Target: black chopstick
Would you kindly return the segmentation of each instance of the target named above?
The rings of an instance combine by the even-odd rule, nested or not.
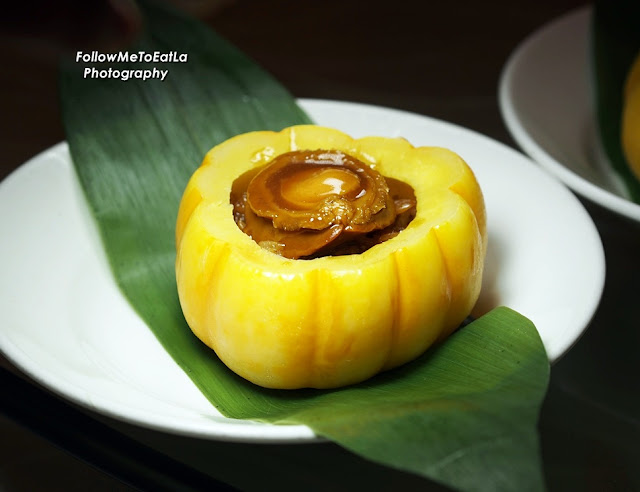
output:
[[[236,489],[122,434],[77,409],[4,368],[0,367],[0,385],[3,395],[0,399],[0,411],[9,418],[77,458],[128,485],[141,490],[172,491],[233,490]]]

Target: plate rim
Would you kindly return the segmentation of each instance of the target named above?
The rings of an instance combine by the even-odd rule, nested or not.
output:
[[[611,211],[635,221],[640,222],[640,205],[624,197],[603,188],[574,172],[560,162],[547,152],[543,145],[538,143],[529,133],[517,109],[513,94],[516,90],[514,80],[519,67],[530,51],[550,35],[568,24],[582,24],[590,20],[593,10],[592,6],[586,5],[570,11],[544,24],[519,43],[509,56],[501,71],[499,78],[498,98],[500,111],[506,127],[512,137],[528,156],[570,188],[584,198]]]
[[[220,429],[210,427],[204,428],[183,423],[179,428],[167,424],[168,416],[151,422],[141,417],[139,409],[124,415],[119,406],[94,405],[88,400],[77,396],[87,390],[69,382],[61,386],[49,383],[39,372],[30,370],[30,364],[24,361],[30,358],[6,337],[0,329],[0,352],[30,378],[63,398],[100,415],[112,418],[116,420],[167,433],[214,440],[232,442],[282,444],[322,442],[327,440],[314,434],[310,428],[304,425],[286,425],[264,424],[252,422],[244,427],[220,423]],[[317,105],[358,108],[364,108],[427,120],[432,124],[445,127],[453,131],[470,134],[487,144],[518,156],[521,160],[532,161],[528,157],[505,144],[473,130],[445,121],[424,115],[387,107],[343,101],[304,98],[298,100],[302,107]],[[586,210],[572,194],[558,183],[558,187],[564,189],[569,197],[575,201],[589,222],[599,243],[601,271],[601,286],[591,307],[585,314],[586,321],[579,332],[554,360],[556,361],[574,345],[586,330],[600,302],[604,285],[604,252],[599,234]],[[64,141],[40,152],[15,169],[0,182],[0,193],[5,184],[50,153],[68,151],[68,144]],[[6,348],[8,343],[15,348],[9,354]],[[259,435],[254,434],[259,427]]]

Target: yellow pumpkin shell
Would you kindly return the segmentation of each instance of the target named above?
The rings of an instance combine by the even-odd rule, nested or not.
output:
[[[621,138],[623,151],[630,169],[635,175],[638,180],[640,180],[640,52],[634,62],[626,80],[623,100],[622,129],[622,133]]]
[[[355,383],[416,358],[435,342],[449,335],[469,314],[479,295],[487,239],[484,201],[476,179],[467,164],[453,152],[438,147],[414,147],[405,140],[376,137],[354,139],[337,130],[311,125],[290,127],[279,132],[260,131],[237,136],[213,148],[188,183],[180,207],[176,230],[177,255],[176,268],[178,291],[184,315],[193,332],[234,372],[259,385],[271,388],[331,388]],[[295,150],[335,149],[356,157],[385,175],[411,184],[417,199],[416,216],[406,229],[393,238],[375,246],[361,254],[301,260],[286,259],[262,248],[236,226],[229,197],[233,180],[251,168],[264,165],[278,155]]]

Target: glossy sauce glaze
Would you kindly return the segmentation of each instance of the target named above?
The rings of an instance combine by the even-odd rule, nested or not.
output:
[[[266,249],[290,259],[310,259],[318,257],[361,253],[373,246],[394,237],[409,224],[415,215],[416,201],[414,191],[407,183],[391,178],[386,178],[365,163],[345,153],[330,150],[288,152],[277,157],[266,165],[246,172],[234,181],[230,196],[235,221],[239,228]]]

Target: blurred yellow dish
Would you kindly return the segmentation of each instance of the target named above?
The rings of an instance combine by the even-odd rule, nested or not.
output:
[[[626,80],[623,98],[622,135],[622,147],[630,168],[638,180],[640,180],[640,52],[634,62]]]
[[[181,201],[176,230],[177,255],[176,270],[178,291],[184,315],[193,332],[235,373],[263,387],[289,389],[308,387],[333,388],[362,381],[381,371],[396,367],[421,355],[433,343],[449,335],[467,317],[479,296],[487,238],[484,200],[477,181],[467,164],[450,150],[434,147],[415,148],[404,139],[373,137],[354,139],[337,130],[305,124],[277,132],[259,131],[234,137],[212,149],[189,181]],[[289,259],[261,247],[237,226],[229,194],[236,179],[251,169],[261,167],[288,151],[329,149],[355,157],[382,175],[411,185],[417,201],[415,217],[401,233],[361,253],[305,259]]]

